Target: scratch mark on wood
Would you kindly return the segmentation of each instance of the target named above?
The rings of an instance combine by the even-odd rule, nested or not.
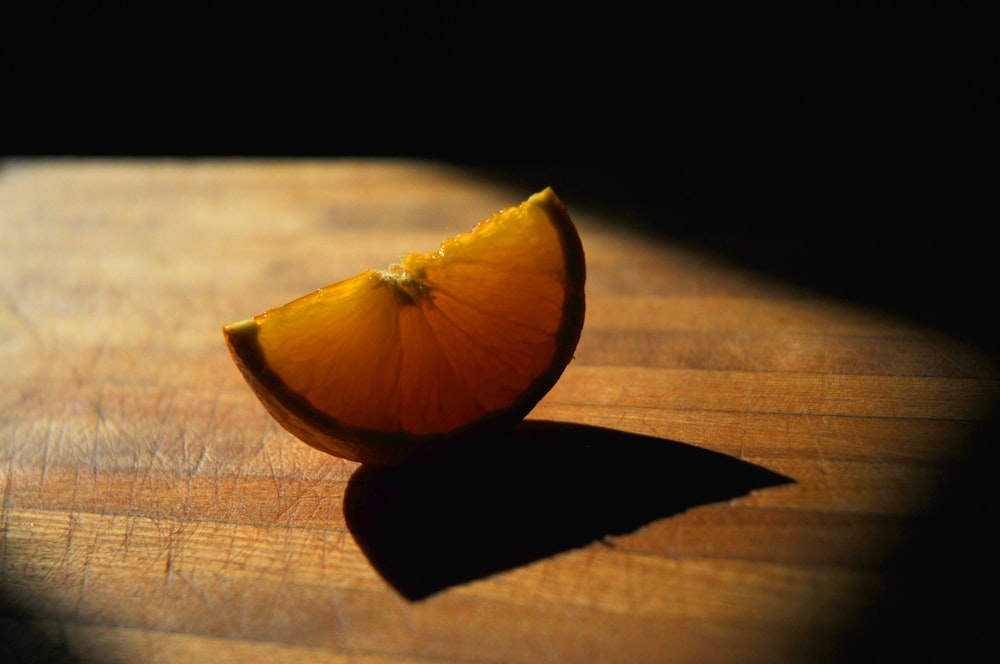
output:
[[[166,556],[164,574],[164,595],[167,591],[167,588],[172,581],[173,573],[173,546],[172,542],[168,542],[166,549]]]
[[[0,287],[0,295],[7,310],[11,316],[21,324],[38,350],[44,350],[45,346],[44,342],[38,327],[34,321],[24,313],[18,305],[16,300],[6,287]]]
[[[5,579],[5,571],[7,567],[7,538],[9,526],[8,513],[13,486],[13,454],[8,460],[8,464],[5,476],[2,505],[0,505],[0,587],[2,587]]]
[[[59,557],[55,562],[47,567],[43,576],[47,580],[57,574],[66,573],[72,567],[69,563],[74,547],[74,540],[76,536],[77,517],[71,513],[67,515],[67,524],[64,539],[65,544]]]
[[[141,454],[138,445],[131,445],[132,455],[131,463],[132,475],[132,480],[128,483],[129,489],[129,493],[127,501],[128,512],[132,514],[139,513],[136,506],[138,493],[140,489],[143,470],[143,465],[141,462]],[[126,525],[123,546],[127,550],[134,533],[135,521],[131,518]]]
[[[330,598],[330,605],[335,619],[341,635],[341,639],[346,639],[349,634],[348,628],[343,613],[340,602],[336,596]]]
[[[54,423],[52,417],[46,418],[46,429],[43,438],[42,446],[43,448],[43,455],[41,465],[41,470],[39,488],[43,489],[46,482],[50,445],[53,434]]]
[[[635,569],[635,562],[632,556],[625,555],[619,559],[624,563],[625,571],[625,576],[626,590],[625,594],[626,606],[629,611],[633,611],[637,609],[639,604],[639,599],[641,592],[636,588],[639,582],[639,578]],[[588,565],[593,564],[593,560],[588,560]],[[600,567],[597,563],[594,567]],[[592,553],[591,558],[596,554]]]
[[[754,385],[750,381],[746,409],[742,415],[742,433],[740,443],[740,448],[738,458],[742,460],[746,458],[745,454],[747,441],[749,436],[751,412],[753,411],[754,401]]]
[[[100,463],[99,456],[100,442],[101,436],[95,434],[93,437],[90,462],[91,480],[95,489],[99,482]],[[102,403],[103,395],[98,399],[99,412],[101,419],[99,425],[100,429],[107,431],[109,428],[108,420],[104,412]]]
[[[192,477],[200,473],[202,467],[205,461],[209,455],[207,446],[203,446],[200,454],[193,468],[190,473],[191,478]]]
[[[269,446],[263,444],[264,455],[271,475],[271,478],[277,490],[279,504],[283,497],[283,490],[284,486],[280,479],[279,473],[274,464],[271,452]]]
[[[230,526],[229,541],[226,550],[225,558],[223,562],[222,569],[224,571],[228,570],[233,563],[234,555],[234,551],[236,547],[236,529],[235,525]]]
[[[98,539],[101,531],[95,529],[90,541],[84,550],[84,555],[77,594],[74,604],[73,615],[79,616],[86,596],[89,579],[91,564],[91,557],[98,544]],[[71,519],[75,518],[71,514]]]
[[[203,606],[208,607],[212,604],[209,595],[206,594],[201,586],[188,578],[187,574],[177,570],[175,577],[183,583],[193,596],[197,597],[199,601]]]
[[[214,390],[214,394],[210,404],[206,422],[206,427],[213,427],[218,416],[218,412],[222,397],[222,392],[220,388],[216,387]]]
[[[810,425],[809,434],[817,453],[820,464],[820,468],[824,476],[830,476],[826,460],[819,440],[820,436],[815,433]],[[811,424],[813,421],[807,410],[804,414],[807,419],[806,421]],[[823,414],[822,419],[825,425],[828,420],[828,416]]]

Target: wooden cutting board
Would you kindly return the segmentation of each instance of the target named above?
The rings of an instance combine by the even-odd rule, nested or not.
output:
[[[466,450],[427,469],[380,471],[321,454],[284,433],[259,405],[227,355],[220,327],[369,267],[383,267],[407,251],[427,251],[499,208],[521,200],[550,182],[525,190],[439,164],[389,161],[247,162],[9,161],[0,172],[0,647],[1,659],[120,662],[794,662],[922,659],[977,646],[979,618],[974,602],[996,589],[984,550],[996,497],[980,459],[996,440],[989,424],[1000,393],[1000,372],[991,354],[882,312],[825,299],[767,274],[720,263],[669,240],[628,230],[628,200],[606,213],[564,196],[582,236],[588,259],[588,318],[575,360],[524,426],[489,448]]]

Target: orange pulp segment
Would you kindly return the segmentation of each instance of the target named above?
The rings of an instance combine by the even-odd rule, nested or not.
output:
[[[232,356],[251,387],[277,421],[307,444],[334,455],[365,463],[391,464],[422,456],[455,441],[513,426],[550,390],[572,358],[584,321],[585,262],[582,244],[567,211],[550,187],[517,206],[499,211],[469,232],[443,242],[437,252],[407,255],[384,271],[369,270],[222,329]]]

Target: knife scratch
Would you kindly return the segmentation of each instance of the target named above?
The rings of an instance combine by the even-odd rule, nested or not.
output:
[[[43,438],[42,446],[43,450],[41,465],[41,472],[39,485],[39,489],[43,489],[46,482],[50,445],[53,434],[54,426],[54,421],[50,416],[46,421],[46,429]]]
[[[166,553],[164,576],[164,580],[165,592],[167,586],[169,586],[172,580],[173,574],[173,559],[172,550],[173,548],[172,544],[168,543]]]

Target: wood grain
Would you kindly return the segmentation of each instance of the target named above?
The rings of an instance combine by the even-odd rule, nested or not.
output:
[[[534,193],[441,164],[397,161],[248,162],[62,161],[5,163],[0,178],[0,653],[29,660],[125,662],[779,662],[929,660],[975,649],[988,618],[973,607],[996,589],[984,539],[996,521],[992,466],[1000,372],[993,353],[894,315],[823,295],[629,228],[624,219],[563,197],[579,228],[588,257],[588,318],[574,363],[529,418],[530,426],[419,476],[372,473],[298,443],[270,420],[225,353],[220,327],[332,281],[393,262],[400,252],[428,250],[497,209]],[[416,598],[399,582],[427,582],[432,569],[439,576]]]

